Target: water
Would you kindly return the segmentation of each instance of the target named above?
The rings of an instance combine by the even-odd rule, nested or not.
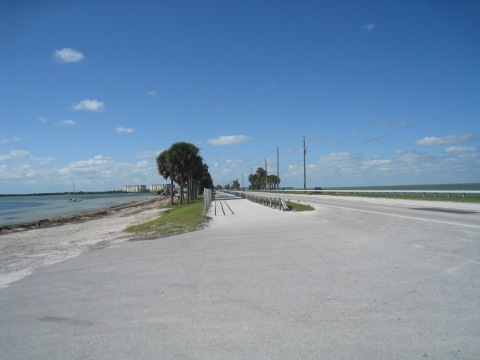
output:
[[[34,222],[45,219],[51,220],[57,218],[87,212],[106,209],[118,205],[145,200],[153,196],[150,194],[93,194],[89,195],[80,195],[75,197],[83,201],[75,202],[68,202],[72,195],[52,195],[12,196],[0,196],[0,226],[19,224]]]

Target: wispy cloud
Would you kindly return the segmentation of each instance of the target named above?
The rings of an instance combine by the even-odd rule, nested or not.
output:
[[[14,136],[6,139],[2,139],[0,140],[0,144],[5,144],[13,142],[19,142],[23,140],[21,138],[17,136]]]
[[[43,116],[39,116],[38,120],[43,124],[45,124],[49,121]]]
[[[108,163],[111,159],[112,158],[101,155],[97,155],[92,158],[87,160],[83,160],[71,162],[70,165],[71,167],[78,168],[82,169],[94,166],[103,165]]]
[[[451,146],[445,149],[446,154],[447,153],[459,153],[474,152],[478,151],[478,148],[476,147],[469,147],[455,146]]]
[[[243,164],[245,161],[242,159],[225,159],[225,163],[227,164],[237,166],[235,165]]]
[[[31,192],[33,187],[40,186],[41,191],[59,191],[63,185],[68,191],[71,187],[71,180],[74,176],[77,187],[83,190],[103,190],[121,189],[125,185],[131,183],[143,183],[147,184],[158,177],[155,160],[151,159],[139,159],[135,161],[118,161],[108,156],[98,155],[77,161],[73,161],[60,167],[52,167],[52,163],[60,160],[53,157],[38,157],[25,150],[12,150],[7,153],[0,153],[0,181],[9,180],[6,186],[2,187],[2,192]],[[53,177],[56,181],[52,182]]]
[[[76,104],[73,105],[73,109],[76,110],[86,110],[96,112],[100,112],[104,110],[105,106],[104,101],[86,99],[86,100],[81,101]]]
[[[9,160],[23,158],[31,155],[32,154],[28,151],[24,150],[13,149],[6,155],[0,155],[0,161],[4,161]]]
[[[120,126],[116,128],[116,132],[119,133],[132,133],[136,131],[136,129],[132,128],[126,128],[122,126]]]
[[[208,143],[211,145],[221,146],[226,145],[230,145],[245,142],[251,139],[251,137],[244,135],[231,135],[229,136],[220,136],[216,138],[208,140]]]
[[[377,28],[377,25],[373,23],[369,23],[363,26],[363,28],[368,32],[370,32]]]
[[[150,91],[149,90],[148,95],[152,96],[156,96],[158,93],[159,92],[155,89]]]
[[[141,159],[154,159],[164,150],[158,150],[154,151],[150,150],[143,150],[145,151],[141,151],[137,152],[136,157],[136,158]]]
[[[74,126],[76,124],[74,120],[70,119],[65,120],[59,121],[58,120],[57,124],[63,126]]]
[[[362,165],[365,167],[379,166],[383,166],[388,165],[392,163],[392,160],[390,159],[375,159],[373,160],[368,160],[363,162]]]
[[[472,142],[477,140],[477,136],[469,134],[463,135],[451,135],[443,137],[426,137],[419,139],[414,142],[415,145],[428,146],[448,145],[453,144],[467,143]]]
[[[80,51],[70,48],[64,48],[60,50],[55,50],[54,55],[53,55],[55,60],[59,63],[74,63],[82,61],[85,57]]]
[[[53,157],[32,157],[32,159],[38,163],[40,165],[46,165],[50,163],[56,159]]]

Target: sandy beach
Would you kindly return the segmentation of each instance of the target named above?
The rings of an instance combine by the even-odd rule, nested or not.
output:
[[[160,205],[168,203],[171,199],[167,197],[156,197],[146,201],[134,203],[94,212],[62,218],[56,220],[23,226],[12,227],[12,229],[0,231],[0,289],[29,275],[37,268],[57,263],[79,255],[84,252],[110,246],[120,245],[135,236],[122,231],[129,226],[153,219],[161,215]]]

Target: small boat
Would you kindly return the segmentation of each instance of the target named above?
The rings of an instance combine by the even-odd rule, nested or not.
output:
[[[82,200],[83,199],[75,198],[71,198],[67,200],[69,201],[67,202],[81,202]],[[77,193],[76,192],[75,187],[75,183],[73,179],[73,191],[74,189],[73,194]]]

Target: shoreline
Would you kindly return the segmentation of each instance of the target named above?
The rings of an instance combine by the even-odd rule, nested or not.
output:
[[[155,198],[137,202],[115,206],[104,210],[84,213],[43,222],[34,223],[27,226],[21,224],[12,229],[0,231],[0,289],[5,287],[31,274],[38,268],[54,264],[80,255],[85,252],[120,245],[136,237],[123,231],[129,226],[148,221],[160,217],[162,212],[159,206],[170,203],[170,197],[155,197]]]
[[[53,219],[42,219],[31,222],[25,222],[0,226],[0,236],[14,232],[26,231],[43,228],[47,228],[64,225],[66,224],[82,222],[107,216],[117,213],[125,209],[136,208],[158,202],[163,203],[165,199],[169,200],[171,197],[159,197],[155,196],[154,198],[117,205],[100,210],[88,211],[76,214],[52,218]]]

